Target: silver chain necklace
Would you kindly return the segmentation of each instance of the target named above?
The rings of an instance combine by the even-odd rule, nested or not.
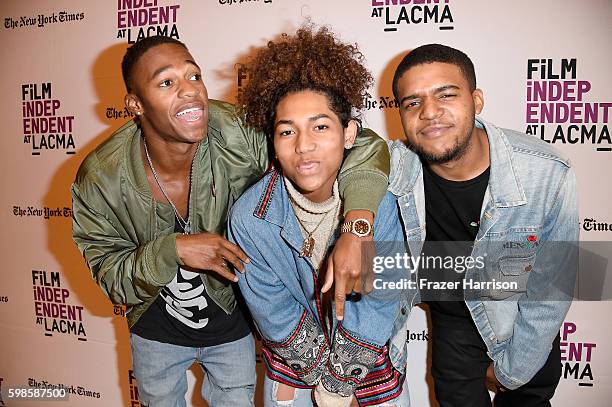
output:
[[[171,206],[181,229],[183,229],[183,234],[191,234],[191,221],[188,214],[187,220],[181,216],[172,200],[170,198],[162,186],[161,182],[157,173],[155,169],[147,147],[146,139],[143,136],[143,141],[145,153],[148,163],[153,175],[156,182],[160,190],[164,196]],[[188,202],[189,202],[192,192],[193,182],[192,184],[193,162],[192,163],[192,167],[190,171],[189,183],[190,187],[189,191]],[[199,147],[199,143],[196,149],[196,154]]]

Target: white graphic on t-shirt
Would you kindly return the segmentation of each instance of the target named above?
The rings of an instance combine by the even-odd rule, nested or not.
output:
[[[179,268],[179,271],[172,281],[161,291],[160,295],[166,303],[166,310],[169,314],[182,323],[194,329],[200,329],[205,327],[208,322],[208,318],[200,319],[196,322],[194,313],[186,308],[191,307],[197,307],[200,312],[203,309],[208,305],[205,297],[201,294],[205,291],[199,274]],[[178,280],[179,273],[184,281],[180,282]]]

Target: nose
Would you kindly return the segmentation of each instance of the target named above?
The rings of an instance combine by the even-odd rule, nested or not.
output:
[[[437,118],[441,116],[442,110],[438,102],[437,98],[433,97],[429,97],[423,99],[419,117],[423,120],[432,120]]]
[[[316,146],[313,138],[306,132],[301,131],[297,135],[295,139],[295,150],[297,154],[303,154],[314,150]]]
[[[185,79],[181,81],[179,91],[179,96],[182,97],[192,97],[198,95],[201,91],[199,87],[199,83],[198,82]]]

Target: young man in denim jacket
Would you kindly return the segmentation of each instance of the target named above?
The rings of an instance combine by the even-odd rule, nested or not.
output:
[[[422,299],[429,304],[432,320],[432,369],[436,395],[441,406],[491,406],[487,385],[497,387],[495,406],[549,406],[560,377],[559,329],[570,306],[573,277],[574,243],[578,238],[576,179],[569,161],[544,142],[511,130],[501,129],[475,116],[481,112],[484,102],[482,90],[477,89],[473,64],[463,52],[442,45],[432,44],[413,49],[402,61],[396,70],[393,85],[407,142],[391,142],[392,166],[389,190],[398,196],[407,242],[413,255],[450,254],[452,250],[433,246],[432,242],[468,241],[467,250],[459,251],[483,262],[458,275],[459,291],[442,293],[428,279],[433,276],[420,269],[418,279]],[[496,283],[500,286],[476,285],[485,282]],[[447,279],[443,273],[436,278]]]

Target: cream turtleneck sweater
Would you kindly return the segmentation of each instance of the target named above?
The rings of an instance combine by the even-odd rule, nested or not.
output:
[[[337,179],[334,183],[331,197],[320,203],[310,201],[295,188],[291,181],[284,177],[284,180],[291,204],[296,215],[304,239],[311,235],[315,242],[310,258],[314,267],[319,268],[325,256],[329,242],[340,221],[341,207],[341,201],[339,196]]]

